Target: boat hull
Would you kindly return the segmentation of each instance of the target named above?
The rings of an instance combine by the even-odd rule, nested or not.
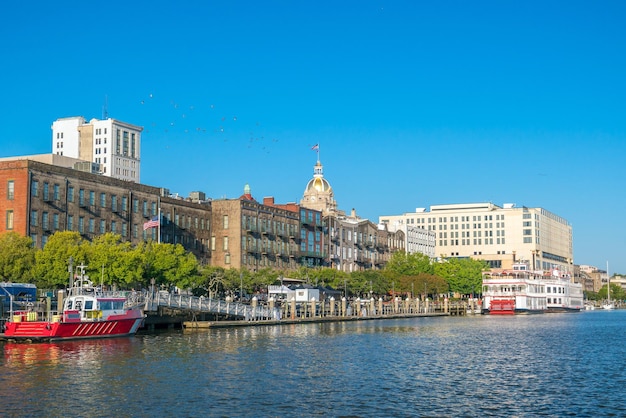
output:
[[[144,318],[143,314],[139,314],[98,321],[56,322],[42,321],[10,322],[6,324],[6,329],[3,337],[8,340],[21,341],[50,341],[69,340],[103,338],[126,336],[134,335],[142,324]]]

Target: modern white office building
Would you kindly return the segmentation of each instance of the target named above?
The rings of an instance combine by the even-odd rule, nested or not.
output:
[[[573,272],[573,241],[572,228],[567,220],[542,208],[517,207],[513,204],[505,204],[501,207],[491,203],[433,205],[428,212],[425,208],[419,208],[413,213],[379,217],[380,223],[391,225],[396,224],[413,226],[436,232],[435,253],[437,257],[469,257],[486,260],[495,269],[509,269],[514,262],[526,261],[537,270],[548,270],[556,267],[564,271]]]
[[[102,175],[128,181],[140,183],[140,151],[142,127],[133,125],[110,118],[102,120],[92,119],[88,122],[81,116],[56,119],[52,125],[52,153],[99,164]]]

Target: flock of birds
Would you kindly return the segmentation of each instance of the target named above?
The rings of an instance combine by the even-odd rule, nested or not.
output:
[[[246,133],[244,124],[238,121],[238,116],[216,116],[217,110],[213,103],[204,108],[191,105],[182,105],[171,99],[167,105],[151,93],[139,102],[145,119],[153,121],[144,123],[144,135],[165,135],[168,141],[177,141],[194,136],[202,138],[211,137],[226,142],[235,142],[245,146],[249,149],[258,148],[263,152],[270,153],[272,146],[280,141],[276,138],[267,138],[265,134],[258,132],[262,130],[260,122],[256,121],[252,126],[247,126],[250,130]],[[154,119],[155,115],[163,115],[162,120]],[[141,124],[142,121],[132,121],[131,123]]]

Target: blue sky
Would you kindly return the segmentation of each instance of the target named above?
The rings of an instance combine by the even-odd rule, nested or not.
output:
[[[489,201],[545,208],[569,220],[574,228],[575,263],[605,266],[608,259],[612,271],[626,273],[626,199],[623,180],[626,151],[626,1],[558,1],[236,1],[12,2],[1,5],[0,22],[1,52],[0,157],[51,152],[51,124],[56,118],[71,116],[102,117],[106,97],[108,116],[143,127],[141,183],[165,187],[184,196],[198,189],[215,198],[239,196],[248,182],[256,199],[273,195],[278,202],[299,201],[312,173],[317,154],[309,148],[319,142],[321,161],[340,208],[377,221],[379,216],[407,212],[437,204]]]

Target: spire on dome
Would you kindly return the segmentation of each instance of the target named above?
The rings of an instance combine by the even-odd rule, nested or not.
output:
[[[249,184],[246,183],[244,187],[244,194],[238,199],[243,200],[255,201],[255,200],[251,194],[251,189],[249,185]]]

